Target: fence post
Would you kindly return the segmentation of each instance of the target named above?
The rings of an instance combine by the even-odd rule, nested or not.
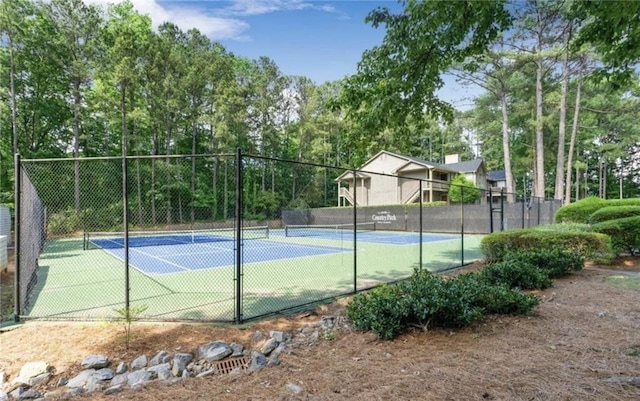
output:
[[[489,202],[490,222],[490,233],[493,233],[494,229],[493,218],[493,196],[491,186],[489,189]]]
[[[541,218],[540,214],[541,212],[540,197],[537,197],[537,226],[541,225],[540,224]]]
[[[419,206],[419,270],[422,270],[423,264],[423,198],[423,193],[422,180],[419,180],[419,197],[420,201]],[[405,228],[407,224],[406,213],[406,206],[405,209]]]
[[[522,227],[524,230],[525,226],[525,196],[524,193],[521,201],[522,205],[522,212],[521,219]]]
[[[236,235],[235,276],[235,322],[238,324],[242,323],[242,266],[242,234],[243,212],[243,179],[242,156],[241,148],[237,148],[236,153],[236,195],[235,212],[236,216],[235,221]]]
[[[500,217],[501,231],[504,231],[504,188],[501,188],[500,191],[500,197],[501,195],[500,202]]]
[[[129,237],[128,194],[127,186],[128,182],[128,160],[125,153],[122,157],[122,186],[123,208],[123,218],[124,240],[124,256],[125,278],[125,308],[126,316],[130,316],[130,289],[129,254]]]
[[[354,183],[353,188],[353,251],[353,266],[354,282],[353,293],[357,293],[357,171],[353,170]]]
[[[20,275],[21,271],[20,260],[21,243],[20,239],[21,229],[20,225],[21,211],[21,192],[22,188],[21,177],[21,157],[17,152],[14,156],[15,169],[14,174],[15,178],[14,201],[15,206],[14,219],[14,235],[15,241],[14,252],[15,264],[14,287],[14,320],[17,324],[20,320],[20,313],[21,309],[20,294],[21,290],[20,281]]]
[[[464,186],[461,186],[461,266],[464,266]]]

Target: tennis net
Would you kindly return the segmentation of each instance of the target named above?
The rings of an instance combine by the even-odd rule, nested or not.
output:
[[[285,236],[288,237],[324,236],[331,237],[348,235],[353,232],[355,227],[356,232],[373,231],[376,229],[376,222],[364,222],[362,223],[340,224],[318,225],[289,225],[285,226]]]
[[[170,231],[129,231],[129,247],[139,247],[169,245],[192,244],[213,242],[232,241],[236,239],[236,228],[221,228],[217,229],[190,230]],[[124,232],[84,232],[83,247],[85,250],[96,249],[109,249],[124,248]],[[269,230],[268,226],[258,226],[254,227],[244,227],[242,230],[242,237],[244,240],[255,239],[264,239],[269,238]]]

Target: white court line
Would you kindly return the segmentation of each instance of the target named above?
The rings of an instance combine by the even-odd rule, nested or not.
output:
[[[185,271],[192,271],[192,269],[189,269],[175,263],[173,263],[162,258],[139,250],[136,248],[130,248],[130,250],[132,250],[146,256],[174,266],[179,268]],[[148,274],[151,272],[145,272]],[[140,269],[143,270],[145,269]]]

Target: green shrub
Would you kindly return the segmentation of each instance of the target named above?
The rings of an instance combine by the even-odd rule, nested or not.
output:
[[[508,252],[533,251],[544,249],[549,250],[554,249],[579,255],[585,259],[605,262],[611,259],[613,252],[610,238],[604,234],[592,232],[574,232],[552,231],[529,229],[522,229],[489,234],[482,239],[480,247],[487,262],[493,262],[502,261]]]
[[[614,249],[616,253],[628,252],[633,253],[640,249],[640,216],[633,217],[630,217],[606,221],[593,225],[594,230],[600,233],[608,235],[611,239]]]
[[[484,285],[483,290],[478,295],[476,305],[482,308],[488,314],[520,314],[527,315],[531,314],[533,308],[539,304],[539,298],[532,294],[524,294],[514,288],[512,288],[505,284],[498,285]]]
[[[529,264],[547,272],[550,278],[562,277],[573,271],[580,271],[584,266],[584,258],[577,254],[567,252],[557,249],[538,249],[540,250],[528,251],[510,252],[505,255],[505,261],[508,262],[522,264]]]
[[[398,286],[380,285],[369,292],[356,295],[353,299],[351,303],[347,305],[346,310],[348,318],[352,321],[355,327],[362,330],[370,330],[377,334],[381,339],[392,339],[404,329],[409,310],[407,298],[403,294],[401,290]]]
[[[482,270],[482,274],[485,280],[491,285],[495,286],[504,284],[511,288],[517,288],[525,290],[540,289],[544,289],[552,286],[552,281],[547,271],[538,268],[532,264],[518,261],[506,261],[499,262],[489,265]]]
[[[457,279],[448,279],[433,275],[425,270],[415,272],[409,280],[400,284],[403,292],[409,302],[409,320],[425,329],[429,327],[466,327],[483,316],[482,309],[475,305],[474,301],[477,296],[478,289],[473,282]]]
[[[582,223],[588,223],[590,216],[597,211],[605,207],[616,206],[640,206],[640,198],[616,199],[606,200],[596,197],[588,197],[573,203],[562,207],[556,212],[555,221],[559,223],[565,222]]]
[[[68,208],[66,210],[51,214],[48,218],[47,228],[48,234],[54,236],[68,234],[81,230],[82,224],[82,220],[80,214],[76,212],[73,208]]]
[[[608,206],[600,209],[591,214],[588,219],[590,224],[595,224],[606,221],[629,217],[640,216],[640,206],[633,206]]]
[[[590,224],[582,223],[560,223],[556,224],[545,224],[533,227],[530,229],[537,231],[543,231],[566,232],[589,232],[593,231],[593,230]]]
[[[460,203],[473,203],[479,200],[481,196],[480,190],[476,187],[474,183],[466,178],[464,174],[457,174],[452,180],[450,186],[449,185],[448,197],[451,202]]]

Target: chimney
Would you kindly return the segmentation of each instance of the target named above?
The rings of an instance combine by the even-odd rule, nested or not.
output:
[[[451,154],[445,156],[445,165],[448,164],[459,163],[460,161],[460,155],[458,154]]]

